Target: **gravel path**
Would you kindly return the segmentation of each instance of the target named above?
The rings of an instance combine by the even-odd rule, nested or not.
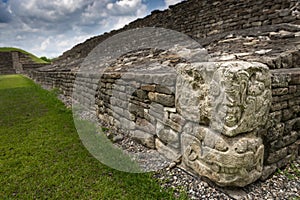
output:
[[[155,177],[162,181],[162,186],[165,188],[175,188],[177,197],[182,190],[186,191],[191,199],[246,199],[244,200],[253,199],[300,199],[300,159],[293,162],[284,169],[283,169],[281,173],[275,173],[272,177],[265,181],[261,181],[259,180],[241,189],[232,190],[228,189],[220,188],[210,183],[210,184],[204,181],[199,178],[195,177],[180,169],[176,167],[172,169],[163,169],[156,173]]]

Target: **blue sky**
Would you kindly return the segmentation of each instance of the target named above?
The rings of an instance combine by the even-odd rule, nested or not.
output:
[[[111,30],[120,28],[132,21],[145,16],[157,9],[161,10],[184,0],[50,0],[0,0],[0,46],[9,46],[18,47],[26,50],[39,56],[56,57],[60,55],[65,51],[77,44],[93,36],[98,35]]]

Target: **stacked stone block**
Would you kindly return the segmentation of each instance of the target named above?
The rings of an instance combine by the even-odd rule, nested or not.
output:
[[[265,170],[262,179],[265,179],[277,169],[284,166],[299,155],[300,137],[300,103],[299,99],[300,93],[300,72],[299,68],[293,69],[285,69],[271,70],[272,76],[272,104],[270,114],[269,129],[264,137],[265,153]]]
[[[12,56],[10,52],[0,52],[0,74],[15,74],[16,72],[14,68],[13,67],[13,63]]]
[[[86,42],[77,45],[72,49],[66,52],[56,60],[58,63],[67,60],[71,60],[86,57],[90,51],[103,41],[112,36],[126,30],[142,27],[161,27],[181,32],[186,34],[193,38],[200,39],[203,43],[207,43],[205,38],[219,34],[224,34],[227,32],[251,28],[257,28],[285,23],[289,23],[300,24],[300,3],[296,0],[280,0],[276,1],[270,0],[262,0],[258,1],[250,0],[239,1],[231,0],[222,1],[218,0],[189,0],[173,6],[164,11],[153,11],[152,14],[144,18],[136,20],[128,25],[121,29],[112,31],[99,36],[88,39]]]

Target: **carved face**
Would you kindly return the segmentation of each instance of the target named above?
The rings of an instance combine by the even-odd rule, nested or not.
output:
[[[211,90],[210,94],[212,102],[211,125],[210,123],[211,128],[218,131],[227,136],[235,136],[235,135],[255,130],[259,126],[264,125],[266,120],[263,116],[267,115],[271,101],[271,92],[268,77],[262,69],[251,68],[246,70],[242,69],[236,69],[232,68],[219,68],[214,74],[210,86]]]
[[[197,173],[208,178],[221,186],[235,186],[242,187],[256,180],[261,176],[263,165],[263,157],[264,147],[261,139],[253,137],[249,134],[249,136],[232,138],[229,139],[208,129],[209,128],[199,127],[196,136],[186,135],[182,137],[185,151],[183,153],[183,162],[190,168]]]

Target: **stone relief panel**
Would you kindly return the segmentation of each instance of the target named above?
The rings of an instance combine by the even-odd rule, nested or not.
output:
[[[194,171],[195,173],[208,178],[221,186],[235,186],[242,187],[257,180],[261,176],[263,168],[264,145],[258,131],[265,128],[271,102],[271,81],[268,68],[263,65],[258,63],[236,62],[228,62],[224,63],[211,63],[183,66],[178,70],[180,75],[177,79],[176,92],[176,107],[181,115],[189,121],[184,127],[181,136],[181,149],[183,166]]]
[[[185,168],[192,169],[195,173],[208,178],[221,186],[233,186],[242,187],[255,181],[261,176],[263,168],[263,159],[264,147],[261,139],[254,136],[256,134],[250,133],[243,136],[238,136],[233,138],[229,138],[218,133],[206,127],[197,126],[193,128],[195,132],[191,135],[184,132],[182,135],[182,154],[183,164]]]
[[[266,115],[268,114],[271,103],[271,80],[268,68],[264,65],[259,63],[238,62],[210,63],[198,63],[190,65],[184,64],[177,66],[178,73],[176,86],[175,105],[179,113],[186,119],[209,127],[223,134],[231,137],[239,134],[249,132],[264,126],[267,120]]]
[[[213,129],[218,131],[227,136],[234,136],[243,133],[251,132],[260,127],[264,127],[268,118],[266,116],[268,115],[271,103],[271,79],[267,68],[260,64],[256,63],[246,63],[226,63],[221,65],[215,72],[210,83],[210,97],[212,108],[211,106],[210,127]]]

